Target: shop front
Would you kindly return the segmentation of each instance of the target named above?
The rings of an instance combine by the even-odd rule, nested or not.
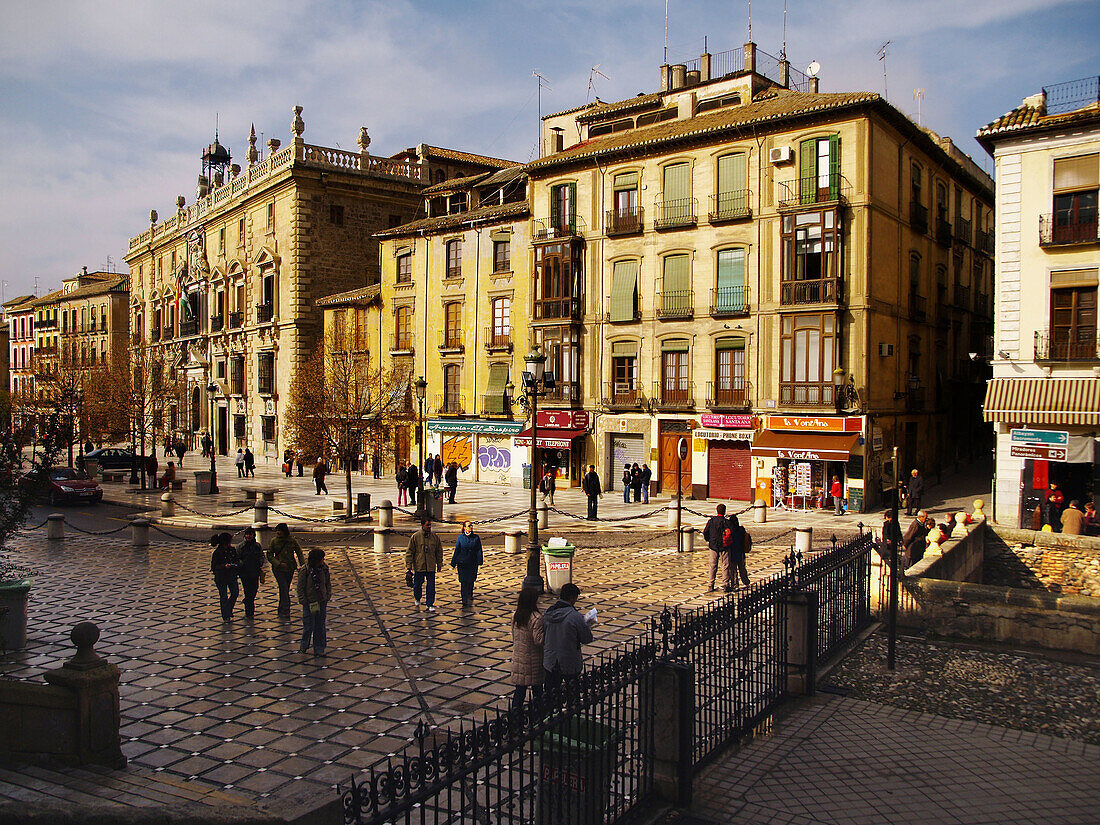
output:
[[[584,439],[588,432],[590,418],[587,410],[540,410],[538,414],[538,449],[536,453],[536,464],[532,474],[535,479],[541,478],[546,469],[552,470],[559,486],[579,486],[584,470]],[[515,448],[527,448],[525,467],[529,466],[532,429],[528,428],[518,433],[513,440]],[[524,471],[524,484],[529,474]]]
[[[822,509],[834,507],[830,489],[834,476],[840,480],[849,512],[862,512],[864,508],[864,416],[794,416],[773,415],[765,417],[765,428],[752,442],[751,455],[758,461],[755,484],[756,496],[778,507],[793,509]]]
[[[459,465],[459,479],[507,485],[515,483],[512,438],[523,429],[522,423],[494,420],[471,420],[437,419],[426,422],[429,435],[425,448],[426,453],[439,454],[445,465],[453,461]]]
[[[703,414],[700,418],[700,426],[692,432],[695,453],[705,453],[706,476],[703,482],[696,481],[693,485],[693,498],[721,499],[747,502],[755,499],[752,469],[751,447],[756,435],[753,416],[749,414]]]

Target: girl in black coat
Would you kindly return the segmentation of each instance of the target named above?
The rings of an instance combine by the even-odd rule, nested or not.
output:
[[[231,536],[227,533],[213,535],[209,543],[214,548],[211,558],[211,569],[219,593],[221,612],[224,621],[231,621],[234,606],[239,595],[238,578],[240,566],[240,558],[231,543]]]

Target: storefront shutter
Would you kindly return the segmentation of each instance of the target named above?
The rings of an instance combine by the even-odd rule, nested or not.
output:
[[[751,452],[747,442],[717,441],[709,441],[708,446],[708,497],[712,498],[745,501],[752,500],[754,493],[751,480]]]
[[[613,268],[610,317],[610,321],[633,321],[635,316],[638,264],[637,260],[617,261]]]

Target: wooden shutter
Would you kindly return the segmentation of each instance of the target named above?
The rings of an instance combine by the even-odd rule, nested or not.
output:
[[[817,177],[816,161],[817,139],[810,139],[801,142],[799,156],[799,182],[800,202],[805,203],[814,203],[816,199]]]
[[[720,157],[718,163],[718,190],[719,194],[738,192],[747,189],[745,156],[742,152]]]
[[[507,364],[491,364],[489,368],[488,388],[485,408],[485,412],[500,414],[504,413],[504,398],[505,388],[508,382],[509,368]]]
[[[833,135],[829,137],[829,196],[830,200],[835,200],[839,197],[840,175],[840,139],[839,135]]]
[[[638,264],[636,260],[617,261],[613,268],[610,316],[610,321],[633,321],[635,316]]]
[[[1097,188],[1100,180],[1100,154],[1088,155],[1054,160],[1054,192]]]
[[[663,174],[663,201],[667,203],[686,199],[690,197],[690,179],[688,162],[665,166]]]

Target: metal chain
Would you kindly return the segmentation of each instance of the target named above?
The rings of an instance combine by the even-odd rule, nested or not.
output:
[[[472,524],[477,525],[497,523],[518,517],[522,515],[529,514],[529,508],[526,508],[516,513],[499,517],[471,522]]]
[[[221,514],[203,512],[192,508],[176,500],[175,505],[189,512],[208,518],[217,519],[240,514],[250,509],[254,509],[254,505],[249,505],[241,509]]]
[[[285,512],[271,506],[268,511],[276,513],[285,517],[299,521],[318,523],[331,523],[337,520],[342,520],[345,518],[342,514],[329,517],[315,518]]]
[[[64,519],[64,524],[80,533],[93,536],[104,536],[114,534],[130,528],[131,524],[126,524],[116,529],[105,531],[92,531],[84,529],[72,523],[68,519]]]
[[[152,523],[148,526],[154,530],[178,541],[189,543],[195,543],[194,539],[187,537],[180,536],[165,530],[154,523]]]
[[[49,519],[47,518],[40,523],[34,526],[29,528],[24,528],[30,530],[36,530],[41,528],[48,523]]]
[[[574,543],[578,549],[592,550],[613,549],[620,549],[634,547],[639,547],[665,537],[673,535],[676,531],[673,529],[647,536],[636,541],[628,543],[617,542],[612,544],[600,545]]]

